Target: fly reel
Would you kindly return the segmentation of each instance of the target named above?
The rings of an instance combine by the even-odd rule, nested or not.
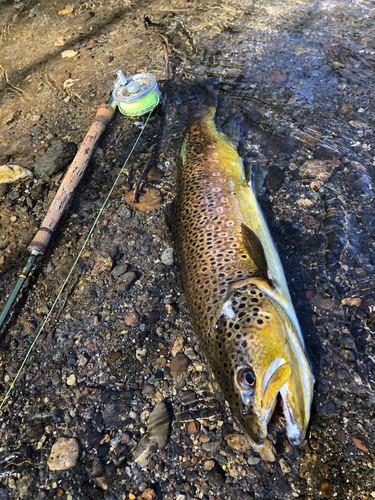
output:
[[[117,71],[118,79],[113,86],[112,95],[114,101],[122,114],[132,117],[141,116],[153,110],[159,103],[161,95],[155,78],[151,73],[136,74],[128,79],[124,76],[121,70]]]

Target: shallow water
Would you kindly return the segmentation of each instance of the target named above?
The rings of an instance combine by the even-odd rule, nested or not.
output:
[[[52,498],[61,487],[65,498],[117,498],[143,489],[145,484],[157,484],[160,498],[218,498],[319,498],[323,478],[330,482],[334,498],[366,499],[375,489],[373,470],[375,383],[375,299],[373,117],[375,44],[375,3],[371,1],[156,2],[97,2],[76,4],[73,13],[59,17],[56,5],[47,1],[22,3],[0,2],[1,43],[0,60],[2,78],[0,90],[1,164],[12,163],[31,168],[48,148],[64,140],[80,144],[98,106],[107,99],[116,72],[150,71],[157,77],[166,101],[165,115],[155,114],[140,146],[130,162],[81,263],[71,281],[43,341],[38,344],[2,415],[2,457],[21,456],[13,451],[29,443],[28,453],[20,469],[11,462],[4,471],[0,491],[4,498],[30,498],[42,490]],[[162,210],[142,213],[133,210],[127,219],[124,195],[133,185],[155,140],[159,143],[155,164],[161,168],[163,177],[154,183],[162,191],[165,207],[174,196],[176,161],[184,132],[193,82],[198,78],[216,78],[219,91],[218,125],[231,116],[242,116],[239,150],[246,168],[254,165],[266,175],[260,199],[282,260],[317,379],[309,439],[299,447],[289,447],[281,430],[274,437],[277,454],[274,464],[253,460],[258,454],[233,452],[222,437],[237,427],[223,404],[217,423],[199,417],[217,412],[203,410],[195,415],[213,444],[210,452],[187,435],[187,423],[176,418],[166,452],[157,452],[144,470],[131,463],[116,473],[104,468],[123,452],[115,447],[99,458],[110,484],[108,490],[98,487],[91,469],[99,451],[93,433],[113,438],[129,432],[130,444],[122,437],[121,445],[129,448],[140,440],[151,408],[158,399],[168,397],[178,417],[181,389],[216,391],[197,352],[185,309],[176,263],[171,267],[159,263],[161,253],[172,241],[163,223]],[[129,120],[117,115],[104,138],[55,241],[53,250],[44,258],[3,331],[1,351],[1,389],[4,394],[24,354],[58,290],[113,179],[139,131]],[[1,200],[0,283],[3,304],[27,255],[25,250],[60,183],[59,174],[10,187]],[[74,434],[81,440],[83,454],[77,467],[68,472],[50,473],[45,461],[57,436]],[[113,255],[113,265],[127,262],[138,276],[130,290],[121,291],[111,273],[90,274],[99,254]],[[171,345],[181,334],[191,364],[184,384],[168,375]],[[172,73],[171,81],[165,81],[163,47],[144,30],[142,16],[147,13],[166,42]],[[131,327],[123,321],[134,308],[141,314],[139,323]],[[141,364],[135,357],[136,348],[147,347],[147,357]],[[78,385],[69,388],[65,382],[72,372],[77,373]],[[77,50],[75,58],[61,58],[62,50]],[[210,472],[202,466],[211,457],[217,463]],[[42,423],[41,434],[34,428]],[[145,385],[153,388],[147,396]],[[156,362],[165,356],[166,364]]]

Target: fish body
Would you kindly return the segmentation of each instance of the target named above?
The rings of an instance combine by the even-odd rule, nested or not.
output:
[[[187,303],[193,326],[206,359],[232,412],[247,434],[256,445],[265,444],[268,427],[279,394],[282,398],[287,434],[292,443],[297,444],[304,439],[310,416],[314,379],[305,351],[304,341],[291,299],[280,259],[252,187],[246,180],[243,164],[236,149],[224,135],[217,130],[214,121],[215,108],[210,108],[203,117],[189,125],[181,153],[178,175],[178,187],[173,221],[175,242]]]

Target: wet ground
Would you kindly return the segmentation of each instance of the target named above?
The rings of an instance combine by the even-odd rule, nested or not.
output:
[[[0,0],[0,113],[1,131],[0,164],[14,164],[31,169],[34,178],[1,187],[0,300],[3,305],[27,257],[26,249],[56,192],[67,164],[92,122],[99,105],[107,100],[118,68],[126,74],[148,71],[156,76],[165,100],[165,108],[154,113],[112,196],[81,259],[0,414],[1,498],[134,499],[151,485],[159,498],[193,499],[314,499],[318,498],[361,499],[375,498],[374,463],[375,368],[374,217],[373,110],[375,71],[375,3],[371,1],[266,1],[262,2],[130,1],[56,3]],[[173,201],[177,158],[187,121],[185,100],[196,77],[220,77],[219,122],[231,114],[243,116],[239,151],[247,167],[254,163],[267,174],[260,199],[280,254],[316,375],[316,391],[308,439],[296,448],[289,444],[282,429],[274,433],[275,462],[266,462],[254,451],[244,449],[227,437],[240,432],[208,374],[191,330],[176,263],[165,250],[173,246],[162,212]],[[1,333],[0,386],[3,398],[67,274],[115,178],[140,131],[136,122],[117,114],[104,135],[50,251],[41,260]],[[168,445],[137,464],[131,452],[145,434],[149,415],[157,402],[165,400],[173,420]],[[133,188],[154,142],[157,146],[147,186],[158,190],[163,204],[153,211],[140,212],[126,204],[125,194]],[[67,470],[51,470],[47,463],[52,447],[60,437],[73,438],[78,448],[79,462]],[[144,28],[143,15],[147,13],[167,45],[172,75],[166,81],[164,51],[158,39]],[[54,169],[42,159],[47,151],[60,143],[65,160]]]

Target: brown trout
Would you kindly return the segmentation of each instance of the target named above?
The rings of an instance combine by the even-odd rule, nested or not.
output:
[[[194,330],[198,334],[201,348],[217,382],[234,415],[246,433],[256,445],[263,445],[267,437],[267,428],[279,397],[284,412],[286,431],[289,439],[294,445],[303,441],[309,423],[314,381],[299,324],[294,310],[279,256],[260,208],[251,182],[247,183],[242,162],[235,148],[224,134],[217,131],[214,121],[215,109],[210,107],[204,117],[189,125],[182,149],[178,174],[178,189],[173,220],[176,250],[181,270],[184,291]]]

